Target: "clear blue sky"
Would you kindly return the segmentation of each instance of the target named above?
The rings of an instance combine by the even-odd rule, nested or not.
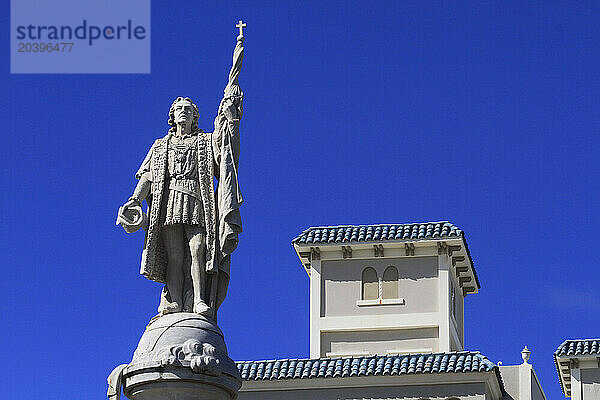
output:
[[[4,32],[0,46],[0,109],[2,122],[0,220],[2,244],[2,391],[5,398],[88,399],[104,397],[107,375],[115,365],[128,361],[147,322],[155,314],[160,286],[138,275],[143,233],[128,235],[114,224],[116,210],[128,197],[136,184],[133,175],[153,140],[166,134],[168,108],[174,96],[191,96],[201,109],[200,127],[209,131],[227,78],[239,18],[247,19],[245,59],[240,81],[245,94],[240,178],[245,201],[242,211],[245,230],[233,259],[230,292],[219,314],[231,356],[236,360],[308,357],[308,280],[289,242],[307,226],[449,220],[464,230],[482,285],[480,293],[466,299],[466,346],[504,364],[519,363],[524,344],[532,350],[531,360],[549,399],[563,399],[551,354],[565,338],[600,337],[598,206],[599,186],[600,71],[598,4],[568,1],[510,2],[285,2],[244,3],[238,2],[154,1],[152,5],[152,73],[148,75],[9,75],[8,0],[0,12]]]

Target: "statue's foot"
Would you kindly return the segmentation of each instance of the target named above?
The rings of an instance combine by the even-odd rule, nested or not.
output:
[[[161,305],[158,310],[161,315],[164,315],[172,313],[181,312],[182,310],[180,305],[176,302],[165,302],[165,304],[161,304]]]
[[[204,316],[209,317],[211,316],[211,309],[203,300],[196,302],[193,309],[194,313]]]

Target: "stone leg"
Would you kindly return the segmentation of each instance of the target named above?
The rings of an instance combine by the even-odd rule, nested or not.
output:
[[[205,236],[204,229],[200,227],[191,225],[185,225],[185,232],[188,239],[189,247],[191,258],[190,272],[192,280],[192,284],[194,293],[194,299],[193,312],[201,315],[210,316],[210,310],[205,301],[206,288],[205,255]]]
[[[185,248],[185,242],[184,229],[182,225],[169,225],[162,227],[161,234],[166,251],[168,260],[166,276],[167,297],[163,295],[159,309],[159,313],[164,314],[182,311],[183,303],[184,268]]]
[[[188,250],[186,254],[184,261],[184,274],[183,297],[183,312],[193,312],[194,296],[194,289],[192,284],[191,267],[191,258]]]

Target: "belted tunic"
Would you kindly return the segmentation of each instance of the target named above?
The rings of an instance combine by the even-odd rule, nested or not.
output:
[[[167,200],[161,213],[161,221],[163,225],[186,224],[204,227],[203,213],[198,170],[197,134],[177,139],[174,134],[169,134],[166,139],[167,147],[167,155],[168,191]]]

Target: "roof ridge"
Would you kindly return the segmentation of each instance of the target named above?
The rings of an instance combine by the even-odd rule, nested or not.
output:
[[[386,241],[439,238],[451,236],[459,237],[464,236],[464,231],[459,227],[447,220],[440,221],[397,223],[364,224],[354,225],[333,225],[311,226],[305,229],[297,236],[292,240],[292,244],[299,243],[343,242]],[[329,236],[325,239],[322,235],[324,231]],[[400,232],[404,232],[401,237],[396,237]],[[388,235],[395,232],[394,238]],[[374,228],[375,232],[368,232]]]

